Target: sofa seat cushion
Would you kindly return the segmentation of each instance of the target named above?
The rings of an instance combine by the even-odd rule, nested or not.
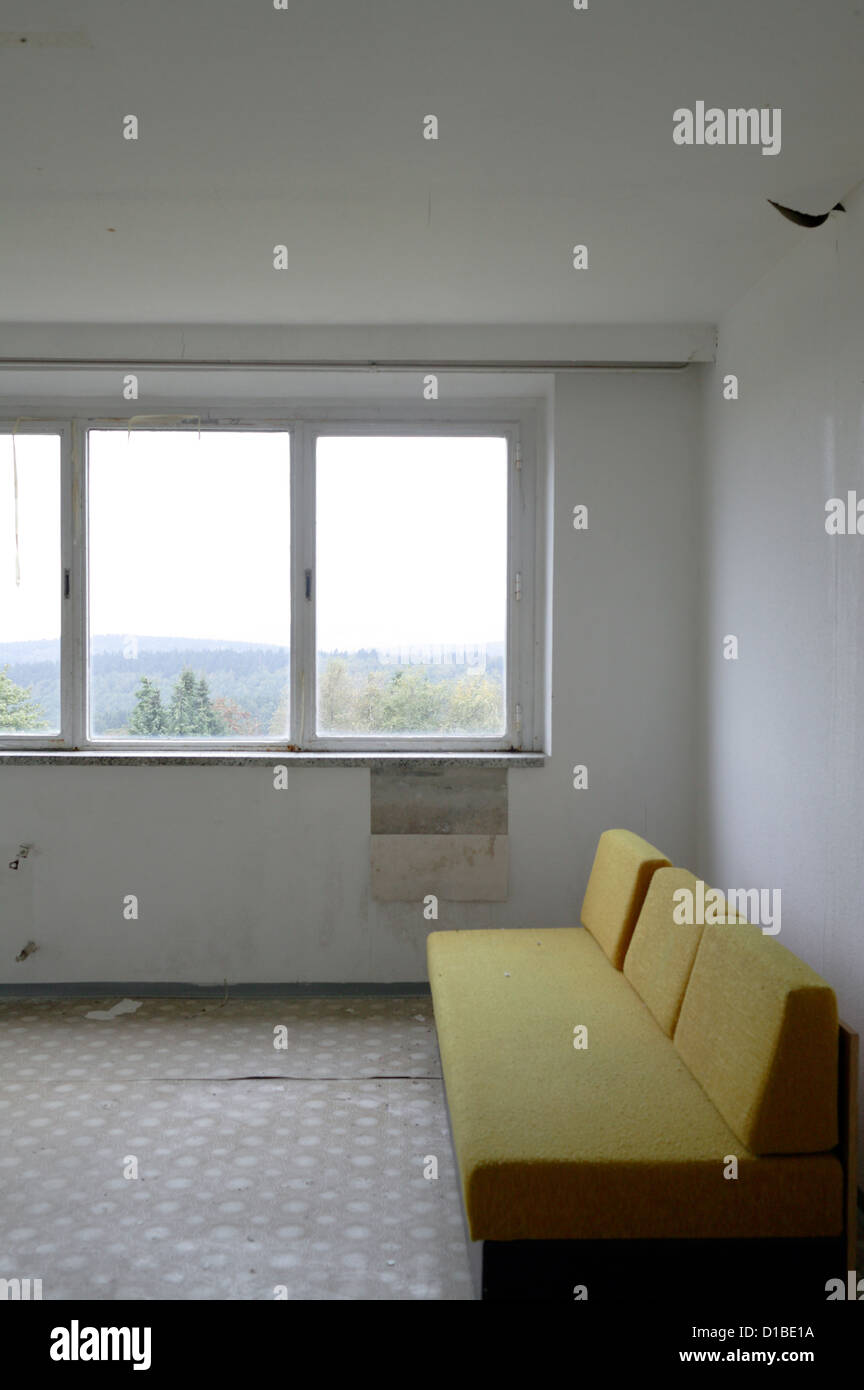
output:
[[[611,829],[601,833],[581,910],[581,923],[590,931],[616,969],[621,970],[631,937],[653,874],[658,868],[669,864],[669,860],[651,844],[631,831],[620,829]]]
[[[429,971],[449,1110],[470,1232],[474,1240],[711,1237],[830,1236],[842,1229],[842,1171],[834,1155],[755,1158],[732,1133],[625,977],[614,969],[590,933],[580,928],[435,932],[428,939]],[[738,1156],[738,1179],[724,1179],[724,1159]],[[574,1028],[587,1027],[587,1049],[574,1048]]]

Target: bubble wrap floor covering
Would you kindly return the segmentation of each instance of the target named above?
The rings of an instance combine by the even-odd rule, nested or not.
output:
[[[136,1011],[89,1020],[88,1012],[107,1012],[118,1000],[0,1000],[0,1278],[41,1278],[43,1299],[141,1300],[228,1299],[455,1300],[472,1296],[430,1001],[426,998],[342,997],[265,1000],[143,999]],[[438,1179],[423,1177],[430,1157],[437,1158]]]

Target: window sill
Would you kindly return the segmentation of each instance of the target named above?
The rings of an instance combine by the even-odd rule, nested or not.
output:
[[[0,765],[88,765],[141,766],[168,765],[193,766],[232,766],[284,764],[289,767],[395,768],[401,770],[437,769],[457,766],[492,767],[513,769],[543,767],[547,759],[543,752],[437,752],[383,751],[347,753],[343,752],[290,752],[276,749],[244,752],[235,750],[211,750],[198,752],[155,750],[151,751],[85,750],[7,750],[0,750]]]

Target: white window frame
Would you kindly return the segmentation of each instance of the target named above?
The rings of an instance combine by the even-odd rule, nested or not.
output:
[[[28,417],[0,419],[0,434],[20,437],[30,435],[54,435],[60,438],[60,548],[56,580],[61,594],[60,619],[60,732],[55,735],[41,731],[0,734],[0,747],[12,750],[39,749],[56,750],[70,747],[69,736],[76,724],[73,695],[76,677],[80,672],[78,646],[80,635],[76,630],[72,606],[63,596],[67,574],[71,594],[71,578],[76,566],[73,556],[75,533],[73,522],[73,430],[69,420]]]
[[[542,752],[541,714],[543,707],[542,628],[538,530],[539,505],[538,424],[534,406],[501,401],[455,408],[430,419],[429,409],[407,409],[405,403],[361,409],[354,405],[285,410],[284,418],[273,418],[272,410],[244,410],[242,417],[214,411],[202,416],[174,409],[170,419],[147,421],[147,430],[222,431],[271,431],[291,435],[291,608],[290,731],[283,740],[264,735],[240,738],[108,739],[90,736],[88,557],[88,431],[129,428],[128,420],[89,415],[21,421],[0,420],[0,433],[58,433],[61,441],[61,538],[60,585],[69,574],[68,593],[62,601],[61,642],[61,731],[58,736],[37,732],[0,735],[0,748],[139,753],[251,752],[396,753]],[[317,680],[315,621],[317,587],[315,529],[315,454],[317,438],[328,435],[457,436],[504,437],[508,448],[508,585],[506,679],[506,727],[502,737],[320,735],[316,734]],[[306,571],[311,572],[311,597],[306,596]]]

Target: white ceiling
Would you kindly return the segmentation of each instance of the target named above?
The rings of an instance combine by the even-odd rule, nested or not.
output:
[[[864,177],[864,0],[591,0],[583,13],[564,0],[291,0],[282,12],[268,0],[78,0],[1,0],[0,32],[0,322],[223,324],[709,323],[803,237],[832,235],[831,222],[815,233],[794,228],[767,205],[766,197],[820,212]],[[672,111],[702,99],[709,105],[782,107],[782,152],[774,158],[748,147],[676,147]],[[138,143],[121,138],[122,118],[131,112],[141,119]],[[572,270],[571,247],[588,244],[589,270]],[[290,269],[272,270],[272,247],[287,244]],[[426,114],[439,117],[438,143],[421,138]]]

